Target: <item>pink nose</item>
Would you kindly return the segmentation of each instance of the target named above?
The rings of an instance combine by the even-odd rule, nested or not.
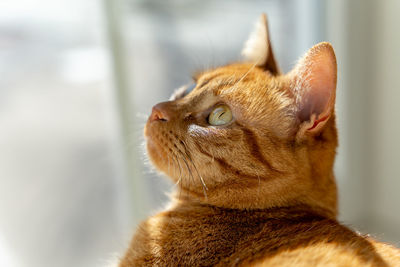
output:
[[[163,102],[156,105],[152,108],[152,112],[149,119],[151,121],[162,121],[166,122],[166,121],[170,120],[170,111],[168,107],[168,103],[170,102]]]

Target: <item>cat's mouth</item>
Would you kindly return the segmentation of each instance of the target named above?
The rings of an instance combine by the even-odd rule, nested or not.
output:
[[[174,154],[174,148],[172,140],[172,136],[171,131],[162,128],[165,127],[158,127],[162,125],[157,125],[156,126],[157,122],[148,122],[145,127],[144,133],[146,140],[146,146],[148,154],[150,159],[156,166],[158,168],[163,171],[167,171],[166,166],[170,165],[170,161]]]

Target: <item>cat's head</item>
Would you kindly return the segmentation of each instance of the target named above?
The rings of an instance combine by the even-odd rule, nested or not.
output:
[[[336,80],[336,59],[331,45],[327,43],[320,43],[311,48],[289,73],[282,75],[272,53],[265,14],[263,15],[242,51],[248,62],[231,64],[206,71],[198,75],[193,86],[182,88],[171,100],[154,106],[145,128],[148,153],[155,166],[180,186],[180,196],[186,196],[197,201],[230,208],[263,208],[292,205],[303,203],[328,209],[334,217],[336,213],[336,188],[332,170],[337,142],[334,111]]]

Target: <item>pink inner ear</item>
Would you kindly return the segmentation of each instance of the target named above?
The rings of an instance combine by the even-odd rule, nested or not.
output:
[[[313,127],[308,128],[307,130],[311,130],[315,129],[318,125],[319,123],[324,122],[329,118],[329,114],[328,116],[325,116],[320,119],[319,119],[315,121],[314,122],[312,126]]]
[[[309,129],[312,129],[316,127],[318,123],[325,121],[330,115],[333,109],[335,99],[336,79],[336,63],[333,51],[322,44],[313,47],[303,60],[300,63],[298,75],[297,79],[301,81],[299,84],[301,88],[298,88],[300,98],[298,102],[299,108],[298,116],[301,122],[310,121],[314,113],[316,115],[314,125]]]

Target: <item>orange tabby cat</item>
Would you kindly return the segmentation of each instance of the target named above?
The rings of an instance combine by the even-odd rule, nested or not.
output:
[[[353,231],[337,222],[337,195],[333,169],[337,139],[334,111],[337,67],[334,51],[329,43],[320,43],[311,48],[292,71],[282,75],[274,58],[269,40],[266,18],[263,14],[243,52],[249,62],[232,64],[207,71],[197,76],[195,88],[190,92],[179,91],[171,101],[160,103],[155,106],[145,128],[148,153],[155,166],[181,187],[171,198],[171,205],[167,210],[149,218],[140,225],[127,252],[120,263],[121,267],[136,266],[400,266],[400,252],[396,248],[380,243]]]

